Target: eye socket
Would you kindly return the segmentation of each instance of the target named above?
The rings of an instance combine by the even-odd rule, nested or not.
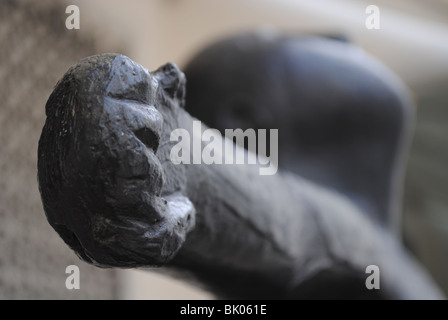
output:
[[[140,129],[135,131],[134,133],[137,138],[150,150],[154,153],[156,153],[159,145],[160,140],[159,138],[151,129],[147,128],[142,128]]]

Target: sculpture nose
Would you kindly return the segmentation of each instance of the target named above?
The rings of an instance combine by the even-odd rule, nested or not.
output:
[[[144,68],[128,58],[124,56],[117,56],[114,60],[112,65],[110,74],[111,76],[109,83],[106,88],[106,96],[118,99],[123,99],[137,101],[144,104],[153,104],[154,97],[153,93],[155,81],[151,77],[148,71]]]

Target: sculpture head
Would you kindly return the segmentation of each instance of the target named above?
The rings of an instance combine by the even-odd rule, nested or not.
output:
[[[174,64],[167,64],[152,73],[125,56],[113,54],[106,54],[86,58],[71,68],[57,84],[46,105],[46,122],[39,142],[38,159],[38,178],[44,208],[49,222],[64,240],[83,260],[100,266],[131,267],[163,264],[175,254],[185,239],[186,233],[193,225],[193,205],[182,195],[161,195],[164,182],[164,169],[158,155],[159,144],[164,131],[164,112],[182,106],[184,99],[185,77]]]

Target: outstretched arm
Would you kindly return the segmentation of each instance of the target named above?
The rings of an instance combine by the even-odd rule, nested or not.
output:
[[[438,298],[441,294],[419,266],[387,232],[366,217],[344,197],[291,174],[259,175],[259,165],[174,164],[170,152],[177,142],[170,139],[172,131],[181,127],[194,139],[199,139],[193,129],[193,119],[183,108],[185,77],[176,67],[170,63],[151,73],[127,57],[114,55],[100,55],[83,60],[69,71],[57,85],[46,106],[47,119],[39,144],[39,183],[45,211],[49,222],[65,241],[83,260],[101,267],[143,267],[164,265],[189,271],[218,294],[236,298],[285,298],[308,297],[372,297],[373,293],[365,288],[365,270],[368,265],[378,265],[381,271],[381,291],[382,297],[403,298]],[[231,143],[222,139],[222,145]]]

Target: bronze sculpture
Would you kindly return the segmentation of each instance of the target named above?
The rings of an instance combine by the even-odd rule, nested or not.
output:
[[[238,298],[307,298],[311,297],[382,298],[437,298],[441,296],[437,288],[389,230],[383,224],[361,209],[347,196],[324,185],[285,171],[272,176],[259,176],[257,166],[241,165],[174,165],[169,158],[170,150],[174,143],[168,138],[174,129],[183,128],[192,133],[193,119],[183,108],[185,104],[185,75],[172,63],[151,72],[122,55],[106,54],[84,59],[68,71],[57,85],[46,105],[47,120],[39,143],[38,160],[38,178],[45,211],[50,224],[81,259],[101,267],[142,267],[167,265],[179,270],[186,270],[220,296]],[[377,264],[381,271],[381,290],[368,291],[365,286],[365,267]]]

